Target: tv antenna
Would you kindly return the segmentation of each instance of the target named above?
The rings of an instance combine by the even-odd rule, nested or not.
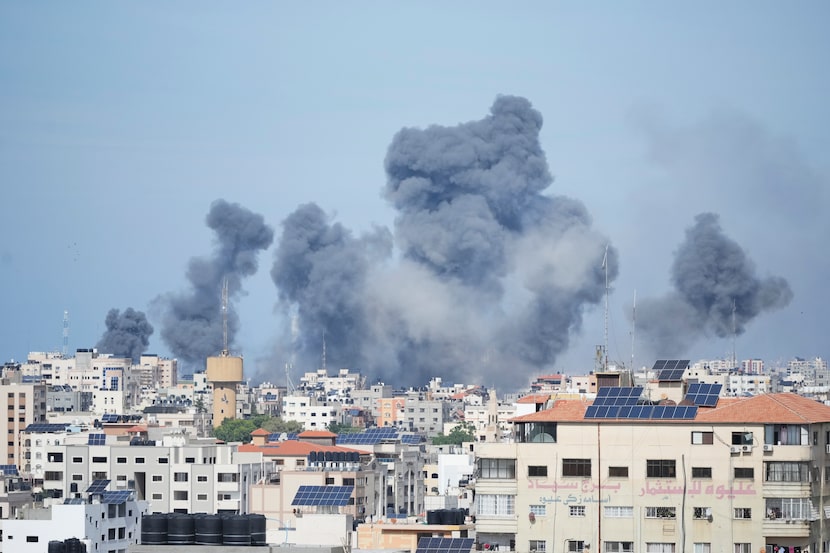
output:
[[[221,308],[222,312],[223,334],[223,348],[221,354],[223,356],[229,356],[228,341],[228,281],[226,276],[223,281],[222,296],[222,306]]]

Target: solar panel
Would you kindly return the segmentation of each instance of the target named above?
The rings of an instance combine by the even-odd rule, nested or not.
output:
[[[423,442],[424,438],[420,435],[416,434],[404,434],[400,436],[401,442],[404,444],[417,445]]]
[[[84,499],[80,498],[67,498],[63,501],[65,505],[81,505],[85,503],[86,503]]]
[[[121,504],[126,502],[130,497],[132,493],[132,490],[121,490],[117,491],[104,491],[102,497],[101,502],[105,504]]]
[[[63,423],[58,424],[56,423],[32,423],[25,428],[24,432],[33,433],[48,433],[61,432],[65,431],[69,424]]]
[[[663,382],[677,382],[682,380],[682,376],[689,364],[689,360],[657,360],[652,369],[657,375],[657,380]]]
[[[474,543],[474,538],[458,538],[436,537],[422,537],[418,542],[416,553],[471,553]]]
[[[658,405],[597,406],[593,405],[586,408],[585,419],[623,419],[646,420],[679,420],[694,419],[697,412],[697,406]]]
[[[311,486],[305,485],[300,486],[292,501],[292,505],[305,506],[344,506],[348,504],[354,490],[354,486]]]
[[[105,445],[106,441],[106,434],[89,434],[88,439],[88,445]]]
[[[690,385],[685,398],[695,405],[700,406],[712,407],[717,405],[718,400],[722,386],[721,384],[714,384],[692,383]]]
[[[108,479],[100,479],[98,480],[94,480],[86,491],[86,493],[93,493],[98,494],[103,493],[111,481]]]
[[[12,464],[10,465],[0,465],[0,472],[5,475],[10,476],[19,476],[18,467]]]

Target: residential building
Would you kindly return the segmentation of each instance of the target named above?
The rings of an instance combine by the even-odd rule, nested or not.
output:
[[[475,515],[478,542],[491,548],[552,553],[593,551],[603,552],[762,551],[778,546],[790,551],[826,551],[830,542],[827,506],[830,502],[830,407],[793,394],[767,394],[746,398],[717,398],[719,390],[687,395],[679,405],[647,403],[641,387],[600,389],[597,401],[557,400],[551,408],[515,418],[516,438],[513,443],[476,443]]]
[[[46,386],[37,384],[6,384],[0,386],[0,397],[5,398],[7,404],[6,417],[0,417],[0,434],[7,437],[0,442],[0,454],[1,464],[17,466],[20,471],[25,471],[28,460],[24,454],[23,432],[29,424],[45,421],[47,405],[46,400]]]

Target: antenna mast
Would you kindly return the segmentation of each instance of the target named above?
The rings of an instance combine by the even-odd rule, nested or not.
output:
[[[733,369],[737,369],[736,346],[736,337],[737,333],[736,324],[736,303],[733,297],[732,308],[732,366]]]
[[[633,306],[632,311],[632,320],[631,343],[631,361],[630,370],[632,371],[632,375],[635,368],[634,364],[635,354],[635,344],[636,322],[636,288],[634,294]]]
[[[68,350],[69,323],[69,311],[65,309],[63,319],[63,339],[62,355],[65,359],[69,351]]]
[[[228,341],[228,281],[226,276],[223,281],[222,296],[223,339],[223,343],[222,356],[229,356]]]
[[[326,363],[326,344],[325,333],[323,334],[322,349],[322,367],[320,367],[324,370],[327,370]]]
[[[609,304],[608,268],[608,245],[606,245],[602,266],[605,270],[605,304],[604,327],[604,364],[603,369],[608,370],[608,326]]]

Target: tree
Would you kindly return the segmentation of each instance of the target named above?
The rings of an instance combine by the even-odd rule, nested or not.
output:
[[[450,431],[448,435],[440,434],[437,436],[433,437],[432,442],[435,445],[449,445],[447,444],[459,445],[465,442],[471,442],[475,441],[475,428],[470,424],[465,422],[456,426]]]
[[[199,395],[194,403],[194,407],[195,407],[198,413],[204,413],[207,411],[203,396]]]
[[[258,428],[251,419],[239,419],[227,418],[222,421],[221,425],[213,430],[214,437],[225,442],[241,442],[246,443],[251,441],[251,433]]]

